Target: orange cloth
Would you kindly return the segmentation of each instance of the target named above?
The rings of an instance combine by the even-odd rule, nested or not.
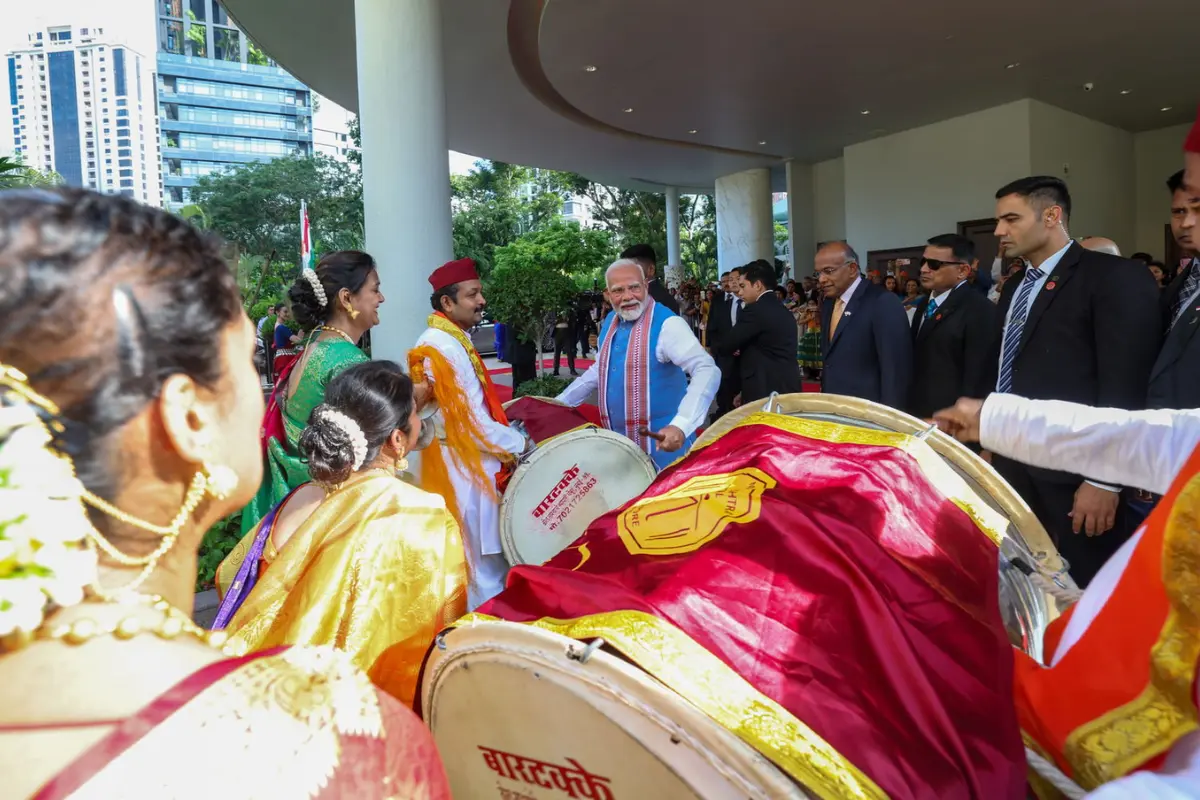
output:
[[[1139,769],[1155,769],[1175,742],[1198,726],[1193,687],[1200,645],[1200,451],[1198,447],[1147,522],[1145,530],[1110,597],[1077,642],[1052,668],[1040,665],[1021,652],[1016,653],[1014,690],[1022,731],[1086,790]],[[1045,637],[1048,653],[1054,653],[1070,616],[1070,612],[1053,625]]]

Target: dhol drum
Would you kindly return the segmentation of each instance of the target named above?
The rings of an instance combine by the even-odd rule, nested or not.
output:
[[[1012,490],[968,449],[912,418],[868,402],[828,396],[794,395],[770,399],[770,411],[822,422],[824,442],[868,441],[853,428],[919,435],[942,460],[929,479],[940,489],[954,483],[979,531],[961,520],[944,529],[972,541],[938,569],[937,593],[964,592],[942,609],[914,573],[927,574],[920,557],[942,549],[928,536],[880,535],[878,542],[905,566],[887,565],[871,549],[858,558],[829,547],[830,542],[855,542],[854,520],[876,519],[852,500],[833,516],[817,508],[808,528],[800,527],[806,503],[772,494],[771,521],[763,495],[827,457],[834,480],[846,480],[837,453],[793,456],[792,467],[770,468],[782,452],[755,415],[765,404],[740,409],[718,422],[688,455],[637,501],[600,520],[546,568],[521,567],[499,598],[439,637],[426,662],[421,690],[422,710],[441,751],[456,796],[507,798],[647,798],[715,800],[727,798],[886,797],[942,796],[913,766],[933,757],[949,795],[1009,798],[1025,767],[1002,667],[1005,627],[1014,645],[1038,654],[1043,627],[1058,612],[1054,601],[1013,564],[1032,570],[1058,563],[1054,547]],[[838,556],[815,573],[807,565],[788,568],[798,579],[759,583],[793,554],[815,546]],[[818,577],[840,565],[872,564],[864,583],[832,585]],[[944,522],[945,502],[932,496],[897,517]],[[904,458],[881,462],[884,472],[855,468],[864,489],[880,490]],[[1001,612],[987,583],[974,581],[979,565],[999,563]],[[809,546],[808,533],[840,521],[851,524],[847,536]],[[953,777],[976,770],[976,795]],[[737,619],[754,605],[767,613],[738,627]],[[790,593],[824,585],[828,599]],[[878,636],[884,651],[853,648]],[[820,599],[821,616],[806,618],[804,608]],[[726,433],[725,448],[696,452]],[[870,740],[858,755],[851,741]],[[916,459],[930,476],[930,458]],[[740,454],[759,446],[750,463]],[[941,728],[917,730],[937,718]],[[873,606],[881,616],[861,618]],[[904,628],[925,613],[928,621]]]
[[[505,406],[509,412],[518,404],[524,406],[526,425],[538,446],[525,455],[509,482],[500,503],[500,530],[503,551],[510,564],[542,564],[572,543],[593,520],[631,500],[647,488],[657,474],[652,460],[630,440],[616,433],[589,425],[580,417],[581,427],[559,431],[571,422],[547,423],[545,419],[536,419],[538,410],[535,404],[564,407],[544,398],[522,398]]]
[[[1004,516],[1008,524],[1001,547],[1000,572],[1001,607],[1012,644],[1044,664],[1042,641],[1046,628],[1067,603],[1061,599],[1077,595],[1080,590],[1066,572],[1067,567],[1045,529],[1015,490],[984,460],[956,440],[920,420],[895,409],[858,398],[812,393],[781,394],[734,410],[717,421],[692,446],[699,449],[723,435],[753,413],[765,410],[797,417],[921,436],[985,501]]]

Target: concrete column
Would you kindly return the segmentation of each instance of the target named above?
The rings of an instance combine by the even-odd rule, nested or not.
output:
[[[720,177],[715,182],[716,216],[719,272],[723,273],[757,259],[764,259],[772,263],[774,255],[772,205],[769,169],[759,168]]]
[[[812,165],[802,164],[789,160],[785,164],[789,228],[789,251],[791,255],[791,277],[798,280],[812,271],[816,245],[815,232],[815,191]]]
[[[355,0],[358,92],[362,145],[366,247],[378,262],[385,302],[380,308],[380,323],[372,332],[372,357],[407,364],[406,354],[424,328],[430,312],[428,274],[453,257],[440,0]]]
[[[667,265],[681,266],[680,233],[680,224],[679,211],[680,193],[678,187],[666,187],[666,217]]]

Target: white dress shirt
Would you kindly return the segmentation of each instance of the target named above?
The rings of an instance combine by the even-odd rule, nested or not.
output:
[[[669,424],[680,429],[686,438],[694,433],[707,417],[712,402],[720,385],[721,375],[713,359],[696,338],[689,326],[681,317],[671,316],[664,321],[658,337],[655,356],[660,363],[671,363],[680,367],[689,377],[689,385],[676,415]],[[598,360],[555,399],[572,407],[580,405],[598,388],[600,360]],[[598,398],[602,404],[605,398]]]
[[[994,393],[983,404],[980,427],[980,444],[986,449],[1034,466],[1078,473],[1160,494],[1166,493],[1200,441],[1200,409],[1131,411],[1094,407],[1061,401],[1031,400],[1013,395]],[[1163,773],[1137,773],[1112,782],[1087,795],[1088,800],[1112,800],[1200,798],[1200,732],[1193,732],[1177,741],[1168,756]],[[1143,535],[1144,526],[1105,563],[1077,604],[1050,663],[1056,665],[1082,637],[1111,596]]]
[[[931,297],[929,303],[936,303],[935,311],[942,306],[955,289],[967,282],[965,280],[960,282],[950,289],[942,292],[935,296]],[[926,321],[924,315],[924,311],[927,311],[929,304],[926,304],[921,321],[918,324],[918,331],[923,327]]]
[[[853,283],[839,296],[843,303],[843,313],[844,315],[846,305],[847,307],[853,295],[863,280],[860,272]]]
[[[739,311],[739,304],[742,302],[736,294],[730,293],[726,293],[726,297],[730,302],[730,318],[731,324],[735,325],[736,324]]]

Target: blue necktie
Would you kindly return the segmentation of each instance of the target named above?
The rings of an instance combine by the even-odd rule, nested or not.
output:
[[[1172,309],[1171,329],[1177,323],[1192,297],[1200,286],[1200,261],[1194,259],[1190,264],[1188,274],[1184,281],[1179,295]]]
[[[938,307],[937,301],[931,299],[927,305],[925,312],[924,318],[928,320],[933,317]]]
[[[1012,304],[1010,318],[1004,332],[1003,347],[997,391],[1003,393],[1011,392],[1013,384],[1013,368],[1016,356],[1020,347],[1023,329],[1027,319],[1029,308],[1029,297],[1037,281],[1045,274],[1041,269],[1031,267],[1026,271],[1024,279],[1016,294]]]

